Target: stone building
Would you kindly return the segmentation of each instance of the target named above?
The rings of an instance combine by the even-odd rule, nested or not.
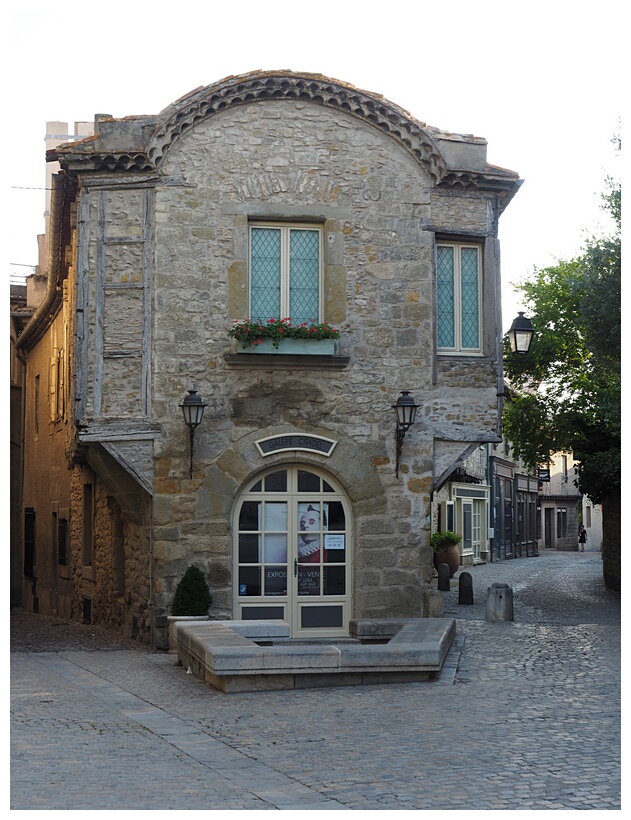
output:
[[[515,455],[509,440],[489,445],[489,456],[491,492],[491,528],[493,533],[492,544],[493,560],[539,555],[539,502],[538,493],[540,485],[536,471],[527,468],[523,460]]]
[[[93,137],[48,152],[62,170],[52,179],[50,307],[23,339],[28,413],[46,401],[51,412],[39,421],[51,443],[59,431],[59,452],[39,450],[32,417],[26,435],[24,507],[35,517],[32,576],[26,586],[25,607],[37,597],[39,608],[112,626],[162,647],[175,586],[190,563],[202,567],[212,590],[211,618],[285,618],[296,637],[345,635],[350,617],[438,615],[442,604],[432,585],[432,554],[429,543],[432,494],[474,448],[500,439],[501,334],[498,220],[520,185],[517,174],[487,163],[485,139],[431,128],[382,97],[322,76],[273,71],[234,76],[189,93],[155,116],[113,118],[98,114]],[[331,351],[308,339],[297,350],[242,348],[229,334],[234,323],[249,319],[290,318],[293,325],[329,323],[341,332]],[[407,390],[419,408],[397,456],[393,403]],[[190,389],[208,405],[192,439],[179,406]],[[58,524],[64,520],[63,564]]]
[[[571,452],[554,454],[544,470],[546,480],[541,482],[538,500],[539,504],[539,537],[542,548],[569,551],[577,551],[579,519],[579,512],[589,506],[588,502],[579,492],[575,483],[576,473],[576,463]]]

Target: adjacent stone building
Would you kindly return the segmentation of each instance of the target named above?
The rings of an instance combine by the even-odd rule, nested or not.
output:
[[[578,545],[579,515],[583,519],[582,523],[587,524],[587,515],[581,516],[581,511],[590,508],[589,521],[590,529],[592,524],[591,506],[587,498],[581,495],[576,487],[577,467],[572,453],[555,453],[541,473],[545,473],[545,481],[540,482],[539,505],[539,537],[543,548],[568,551],[577,551]]]
[[[211,618],[285,618],[296,637],[345,635],[350,617],[438,615],[442,604],[431,586],[432,554],[429,543],[433,493],[476,446],[500,440],[501,343],[498,219],[521,184],[516,173],[487,164],[485,139],[432,129],[380,96],[322,76],[273,71],[235,76],[189,93],[155,116],[116,118],[97,115],[94,136],[48,152],[62,169],[52,180],[49,305],[20,343],[26,364],[27,408],[47,402],[51,412],[26,430],[24,507],[35,517],[32,575],[25,585],[24,606],[32,606],[36,589],[39,608],[110,625],[161,647],[166,643],[166,620],[177,583],[190,563],[203,568],[213,593]],[[296,350],[243,348],[228,334],[235,323],[290,318],[293,325],[330,324],[341,332],[328,351],[308,339]],[[393,403],[407,390],[419,407],[397,459]],[[208,405],[192,440],[179,406],[190,389]],[[59,450],[37,448],[44,433],[51,444],[59,431]],[[59,545],[59,521],[64,522],[64,563]]]

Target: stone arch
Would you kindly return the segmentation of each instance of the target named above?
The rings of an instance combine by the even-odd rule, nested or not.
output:
[[[344,490],[352,507],[354,516],[384,513],[387,504],[385,488],[372,461],[360,445],[347,436],[333,434],[331,430],[322,428],[310,429],[308,433],[336,439],[338,443],[329,458],[305,451],[278,452],[262,458],[255,444],[256,441],[270,436],[291,434],[297,432],[284,426],[269,426],[243,437],[226,449],[208,471],[202,487],[207,494],[213,520],[222,521],[231,520],[233,506],[244,484],[265,468],[283,464],[299,463],[319,468],[334,477]]]
[[[446,165],[436,144],[425,124],[414,119],[409,113],[382,97],[356,88],[348,84],[316,74],[297,74],[289,71],[251,72],[250,73],[228,78],[192,92],[165,109],[158,115],[158,124],[151,138],[148,150],[148,158],[158,167],[173,144],[181,135],[215,114],[228,108],[266,100],[303,100],[347,113],[380,130],[398,142],[423,167],[436,185],[446,174]]]

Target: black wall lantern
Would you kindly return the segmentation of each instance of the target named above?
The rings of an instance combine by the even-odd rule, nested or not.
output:
[[[181,406],[185,422],[189,428],[190,440],[190,476],[192,479],[193,473],[193,445],[195,428],[200,424],[203,418],[204,410],[207,405],[203,403],[202,398],[198,395],[196,390],[188,390],[188,394],[184,399]]]
[[[403,439],[407,431],[414,422],[418,406],[410,395],[410,391],[402,391],[396,403],[392,406],[395,412],[397,421],[396,432],[396,464],[395,473],[398,478],[398,472]]]
[[[531,321],[528,317],[524,316],[524,312],[519,312],[517,317],[513,321],[508,333],[511,350],[513,353],[524,354],[528,353],[534,333],[534,329]]]

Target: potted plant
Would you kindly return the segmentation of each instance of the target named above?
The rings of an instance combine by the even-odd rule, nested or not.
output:
[[[177,585],[171,609],[172,613],[167,619],[169,626],[169,650],[172,652],[176,651],[175,643],[174,626],[178,621],[208,620],[212,598],[207,581],[201,569],[195,565],[191,565],[187,569]]]
[[[340,332],[325,322],[319,323],[314,320],[293,325],[289,318],[279,319],[272,318],[265,322],[249,319],[234,324],[227,334],[240,343],[239,351],[251,353],[267,353],[288,352],[333,354],[335,347],[335,340],[340,337]]]
[[[446,563],[449,567],[451,578],[458,569],[460,565],[460,555],[459,544],[461,540],[461,536],[453,531],[446,530],[433,533],[430,539],[430,544],[433,548],[434,554],[433,560],[436,571],[441,563]]]

